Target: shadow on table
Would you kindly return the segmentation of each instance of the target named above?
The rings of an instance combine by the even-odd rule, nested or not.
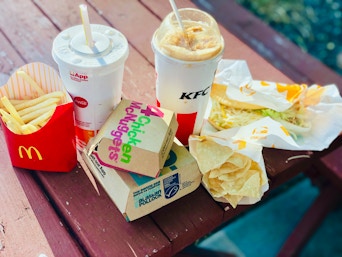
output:
[[[276,256],[285,241],[319,193],[318,187],[312,185],[311,181],[303,175],[300,175],[295,178],[276,190],[266,201],[251,210],[240,216],[218,231],[204,239],[196,244],[199,248],[227,253],[239,257],[260,256],[267,257]],[[300,253],[299,257],[332,256],[342,256],[342,205],[339,205],[334,211],[330,213]]]

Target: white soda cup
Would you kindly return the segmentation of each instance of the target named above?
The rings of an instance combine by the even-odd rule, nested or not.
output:
[[[186,30],[190,27],[205,26],[200,37],[205,40],[207,35],[206,32],[210,33],[209,38],[215,43],[213,48],[208,49],[204,48],[199,50],[185,51],[184,50],[184,43],[186,47],[187,42],[181,42],[179,37],[182,33],[173,13],[169,14],[154,34],[152,40],[152,48],[155,54],[156,84],[156,89],[157,105],[175,112],[177,116],[178,125],[179,124],[176,136],[184,145],[188,145],[188,137],[192,134],[199,134],[203,123],[203,119],[209,98],[211,89],[218,63],[222,58],[224,47],[224,41],[218,29],[216,21],[208,14],[197,9],[185,8],[186,9],[178,9]],[[173,42],[177,42],[183,46],[173,46]],[[187,35],[196,37],[196,32]],[[173,41],[165,46],[166,41]],[[172,35],[172,31],[175,31],[176,36]]]
[[[123,34],[111,27],[103,25],[91,24],[91,30],[94,43],[94,47],[88,46],[82,24],[67,29],[58,34],[53,43],[52,51],[52,55],[58,66],[61,77],[69,94],[70,94],[74,102],[75,114],[76,142],[79,149],[83,148],[91,138],[95,136],[117,104],[121,101],[124,65],[129,53],[128,44],[127,40]]]

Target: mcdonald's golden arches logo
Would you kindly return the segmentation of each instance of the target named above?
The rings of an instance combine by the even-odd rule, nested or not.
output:
[[[28,148],[27,148],[24,146],[19,146],[18,150],[20,158],[24,158],[23,154],[23,150],[24,151],[29,159],[32,159],[33,158],[32,153],[33,150],[38,158],[38,160],[42,160],[43,159],[41,154],[37,148],[33,146],[31,146]]]

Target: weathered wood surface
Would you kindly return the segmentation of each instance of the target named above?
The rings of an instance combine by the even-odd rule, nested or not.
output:
[[[16,197],[32,210],[29,215],[32,219],[31,224],[24,224],[22,231],[32,229],[37,232],[31,238],[40,243],[22,242],[20,231],[6,230],[6,244],[6,248],[0,251],[0,256],[13,256],[9,253],[19,254],[13,246],[20,243],[26,256],[37,248],[50,256],[51,250],[55,256],[170,256],[216,228],[220,224],[244,211],[247,207],[240,207],[234,210],[213,201],[204,188],[200,187],[193,193],[149,215],[131,223],[127,223],[102,189],[100,188],[101,196],[97,195],[86,176],[80,167],[76,167],[74,171],[62,174],[38,172],[30,172],[11,168],[1,132],[0,165],[0,188],[7,192],[22,191]],[[81,23],[78,6],[81,3],[87,3],[91,22],[113,26],[125,34],[130,44],[130,52],[125,69],[123,91],[124,97],[152,104],[155,104],[155,81],[154,58],[150,43],[153,33],[164,16],[172,10],[168,1],[150,0],[135,1],[106,0],[81,1],[77,3],[70,0],[53,1],[37,0],[32,1],[22,0],[15,1],[3,0],[1,7],[3,11],[0,20],[1,71],[0,76],[1,84],[5,83],[8,77],[15,69],[28,62],[41,61],[58,69],[51,56],[51,48],[53,39],[61,30]],[[224,58],[246,60],[254,78],[283,82],[293,81],[277,69],[239,39],[224,28],[221,23],[220,27],[226,43]],[[265,151],[265,159],[272,186],[278,185],[302,171],[309,163],[310,159],[289,161],[288,158],[299,153],[269,149]],[[11,205],[11,212],[0,211],[2,224],[7,223],[22,212],[22,207],[11,203],[10,197],[1,207]],[[194,3],[186,0],[177,2],[179,7],[195,7]],[[11,178],[6,187],[2,186]]]
[[[39,225],[39,222],[29,202],[14,170],[10,163],[5,143],[3,137],[0,137],[0,155],[2,155],[0,165],[0,182],[1,180],[0,193],[1,197],[0,204],[0,256],[27,256],[39,256],[39,254],[43,254],[52,255],[52,251],[48,243],[47,239]],[[27,235],[29,231],[30,236]]]
[[[340,145],[340,147],[329,153],[324,156],[320,159],[315,162],[315,166],[316,166],[320,173],[327,177],[331,182],[331,183],[335,185],[341,190],[342,190],[342,148]]]

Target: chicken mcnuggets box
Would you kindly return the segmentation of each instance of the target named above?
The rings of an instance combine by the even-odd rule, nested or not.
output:
[[[102,166],[114,169],[133,172],[144,176],[157,177],[167,158],[173,142],[178,125],[176,120],[175,113],[169,110],[130,100],[123,99],[114,110],[100,130],[97,136],[92,139],[86,146],[87,154],[95,157]]]
[[[157,178],[148,177],[129,172],[118,171],[107,166],[103,166],[99,161],[96,155],[93,153],[89,155],[83,151],[83,158],[96,179],[103,187],[109,196],[123,215],[127,221],[132,221],[148,214],[188,194],[194,191],[200,185],[201,175],[196,160],[179,141],[175,139],[164,166],[161,170]]]

